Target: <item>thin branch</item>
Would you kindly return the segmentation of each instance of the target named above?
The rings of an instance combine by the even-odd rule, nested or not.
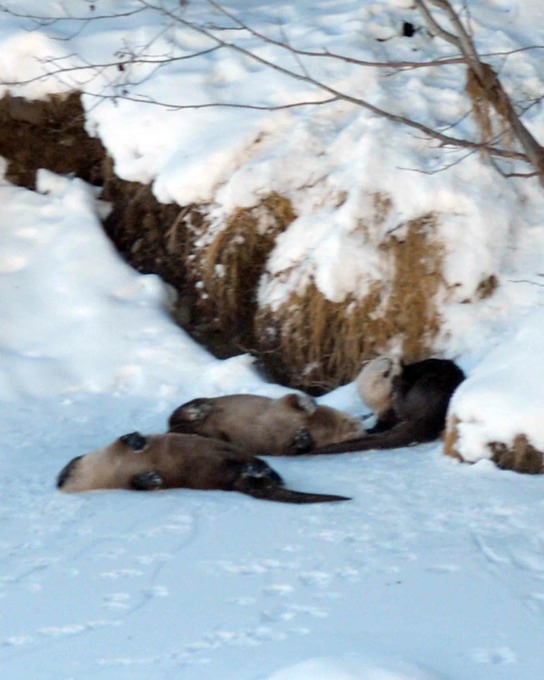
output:
[[[317,106],[330,104],[340,99],[336,97],[333,97],[321,100],[297,101],[292,103],[277,105],[259,105],[248,103],[214,102],[210,102],[198,104],[195,103],[182,105],[172,104],[154,99],[145,95],[129,95],[127,91],[120,94],[103,94],[88,92],[84,92],[87,96],[104,100],[120,100],[146,104],[163,108],[171,111],[188,110],[194,110],[210,108],[232,108],[265,111],[278,111],[295,108],[310,106]]]
[[[56,16],[50,16],[36,15],[25,12],[18,12],[2,3],[0,3],[0,13],[5,13],[17,18],[30,19],[37,22],[46,22],[46,25],[56,22],[67,21],[80,21],[112,19],[124,18],[134,16],[146,10],[145,5],[136,9],[123,12],[100,15],[98,14],[92,14],[84,16],[76,16],[67,14]]]
[[[46,79],[74,72],[85,71],[92,69],[102,72],[109,68],[115,68],[119,70],[123,70],[130,65],[163,65],[207,55],[216,51],[221,48],[220,44],[216,46],[197,52],[188,55],[163,57],[157,58],[145,58],[135,57],[127,59],[121,59],[109,62],[99,63],[86,63],[74,66],[60,67],[37,76],[24,80],[8,81],[4,79],[3,84],[8,86],[21,85],[26,85]],[[61,60],[56,58],[44,59],[43,64],[56,64]],[[65,59],[71,58],[77,55],[72,54],[62,58]]]
[[[491,105],[501,118],[507,121],[515,137],[523,149],[527,160],[536,168],[540,183],[544,187],[544,149],[522,122],[494,70],[486,63],[481,60],[471,38],[448,0],[414,0],[416,5],[435,29],[439,31],[439,35],[453,44],[463,53],[469,72],[473,74],[484,94],[487,102]],[[455,35],[446,31],[437,22],[426,5],[427,1],[433,5],[444,10],[455,31]]]
[[[304,82],[331,95],[335,98],[351,103],[365,109],[378,116],[417,130],[447,146],[451,145],[459,147],[470,148],[481,150],[499,157],[516,159],[528,162],[526,154],[511,150],[492,147],[485,143],[475,142],[442,134],[428,126],[398,114],[394,114],[378,107],[360,98],[342,92],[310,77],[274,63],[234,43],[229,42],[215,35],[208,30],[172,13],[168,10],[146,3],[149,6],[196,32],[207,37],[221,46],[243,55],[260,64],[294,79]],[[189,105],[184,108],[191,108]]]

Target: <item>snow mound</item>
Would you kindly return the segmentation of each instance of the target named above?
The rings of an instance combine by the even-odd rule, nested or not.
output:
[[[452,398],[449,417],[450,423],[455,421],[456,437],[455,450],[465,461],[474,462],[481,459],[491,458],[492,454],[489,444],[493,442],[511,444],[523,434],[533,446],[544,451],[544,426],[542,420],[542,404],[544,400],[544,366],[541,360],[544,350],[544,339],[542,333],[544,322],[544,310],[538,308],[517,322],[518,328],[509,334],[476,366],[468,379],[463,382]]]
[[[139,275],[122,261],[100,227],[94,188],[77,179],[64,178],[43,170],[38,173],[38,193],[3,183],[0,187],[3,208],[0,217],[0,295],[3,307],[3,324],[0,338],[0,398],[6,401],[19,397],[46,397],[86,392],[107,392],[111,394],[153,394],[174,404],[204,393],[213,396],[228,391],[228,383],[235,378],[250,392],[263,387],[249,356],[236,357],[226,362],[217,361],[170,320],[168,310],[171,293],[156,275]]]
[[[408,662],[391,659],[384,659],[380,660],[356,656],[347,657],[326,657],[307,660],[273,673],[267,680],[444,680],[444,676],[438,676]]]

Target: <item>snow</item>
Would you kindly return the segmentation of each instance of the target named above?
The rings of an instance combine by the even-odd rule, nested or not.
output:
[[[487,458],[486,442],[526,433],[535,446],[544,447],[544,434],[539,409],[544,399],[542,283],[544,243],[543,194],[534,180],[505,180],[474,155],[463,160],[348,103],[277,111],[222,108],[168,109],[123,99],[124,92],[177,106],[240,102],[277,105],[324,95],[240,54],[211,51],[212,39],[169,23],[163,12],[130,0],[73,1],[65,21],[66,2],[27,0],[5,4],[23,14],[59,17],[48,23],[3,12],[0,16],[0,80],[13,94],[36,98],[82,85],[89,133],[100,136],[124,179],[152,182],[159,199],[210,203],[210,217],[218,230],[235,208],[255,205],[273,190],[290,198],[299,217],[279,239],[260,291],[261,301],[275,306],[311,279],[331,301],[363,293],[384,271],[375,246],[391,230],[430,211],[438,216],[438,233],[447,246],[445,276],[451,287],[441,303],[443,331],[435,350],[458,360],[470,376],[454,397],[452,413],[461,419],[459,447],[472,466],[444,457],[440,443],[396,451],[269,460],[292,488],[351,495],[351,503],[301,507],[268,503],[230,493],[181,490],[147,494],[119,491],[67,496],[54,489],[55,475],[68,460],[130,431],[162,432],[173,408],[192,398],[242,392],[279,396],[287,389],[263,381],[247,354],[221,362],[208,354],[169,320],[172,292],[155,276],[137,274],[120,259],[100,229],[99,215],[107,210],[91,187],[77,179],[40,171],[35,192],[0,182],[0,298],[4,318],[0,334],[0,461],[1,471],[0,666],[2,677],[23,679],[352,680],[537,680],[544,664],[544,479],[497,470]],[[411,40],[399,36],[399,22],[417,20],[409,1],[359,3],[351,0],[229,2],[224,5],[256,28],[308,50],[328,49],[366,59],[431,59],[451,53],[449,48],[420,29]],[[462,118],[463,72],[409,71],[387,78],[349,64],[308,58],[307,69],[333,86],[436,126],[458,123],[457,133],[471,129],[471,120]],[[472,27],[482,53],[544,44],[544,10],[538,2],[482,0],[470,7]],[[231,27],[218,34],[286,67],[298,64],[291,53],[242,33],[200,1],[181,3],[156,3],[186,18]],[[516,101],[542,95],[542,49],[491,58]],[[147,44],[153,55],[203,53],[159,67],[147,64],[89,70],[88,63],[108,63]],[[351,383],[323,397],[322,402],[357,415],[366,411]],[[533,134],[544,139],[544,116],[539,103],[525,114]],[[500,287],[485,300],[474,297],[478,284],[494,274]],[[377,193],[392,200],[385,219],[372,218]],[[40,75],[55,69],[54,56],[66,70],[46,80]]]

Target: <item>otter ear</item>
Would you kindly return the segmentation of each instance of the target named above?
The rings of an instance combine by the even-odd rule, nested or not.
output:
[[[290,407],[303,412],[309,415],[313,415],[316,411],[318,406],[315,400],[309,395],[302,393],[290,393],[281,398],[281,401],[283,401]]]
[[[143,491],[151,491],[160,489],[164,487],[164,481],[161,475],[157,471],[151,470],[133,476],[130,481],[130,488],[134,490]]]
[[[192,422],[205,420],[213,410],[213,403],[212,399],[201,398],[195,399],[179,407],[175,413],[176,418],[184,421],[188,421]]]
[[[135,451],[141,451],[145,449],[148,443],[146,437],[142,435],[138,432],[132,432],[124,435],[119,438],[120,441],[128,446]]]

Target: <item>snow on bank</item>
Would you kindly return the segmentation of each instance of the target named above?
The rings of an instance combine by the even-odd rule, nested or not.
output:
[[[544,364],[541,359],[544,352],[544,339],[542,333],[544,326],[544,310],[538,309],[520,322],[518,327],[503,339],[500,344],[477,365],[470,377],[455,393],[450,409],[450,416],[458,419],[456,449],[464,459],[471,462],[491,457],[492,453],[487,445],[491,442],[501,442],[512,445],[517,435],[526,435],[530,443],[540,451],[544,451],[544,426],[542,420],[542,405],[544,401]]]
[[[155,275],[142,276],[123,263],[102,230],[96,212],[97,208],[93,189],[78,179],[62,178],[41,170],[38,176],[38,193],[3,183],[0,188],[3,209],[0,215],[0,290],[4,322],[0,336],[0,399],[66,397],[82,392],[106,392],[116,394],[152,394],[158,402],[176,405],[187,399],[206,393],[212,396],[230,391],[227,383],[236,378],[249,392],[263,387],[248,356],[218,362],[170,321],[167,310],[169,291]]]

